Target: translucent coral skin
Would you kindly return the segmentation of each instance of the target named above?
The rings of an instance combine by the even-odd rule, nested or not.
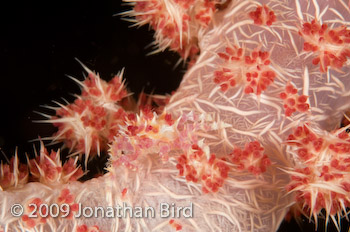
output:
[[[258,226],[258,217],[264,221],[261,231],[272,231],[268,228],[274,228],[273,219],[286,212],[282,205],[287,205],[297,199],[295,193],[287,194],[279,191],[277,186],[282,186],[290,181],[288,175],[277,167],[303,168],[304,164],[295,162],[293,158],[286,154],[286,147],[284,143],[292,129],[297,127],[302,122],[310,122],[316,128],[329,131],[338,127],[343,113],[349,106],[349,94],[350,82],[346,74],[350,68],[345,64],[340,71],[328,66],[329,72],[325,73],[320,72],[319,67],[313,64],[311,55],[303,49],[305,40],[298,33],[303,21],[309,20],[306,14],[319,18],[323,10],[322,22],[333,21],[336,14],[324,9],[335,9],[345,20],[339,18],[333,28],[340,26],[349,19],[348,9],[343,7],[344,2],[338,1],[333,2],[315,1],[289,1],[286,5],[278,7],[277,1],[264,1],[260,4],[267,4],[277,17],[275,22],[271,26],[257,25],[245,14],[256,9],[247,2],[235,2],[222,18],[227,21],[208,32],[200,47],[205,47],[200,56],[197,63],[185,76],[180,89],[171,100],[166,110],[181,112],[185,109],[195,109],[199,112],[212,112],[219,120],[232,125],[219,133],[210,142],[214,144],[225,141],[226,146],[211,146],[211,152],[224,153],[236,146],[243,147],[245,143],[257,139],[264,147],[272,162],[272,166],[263,176],[265,181],[270,182],[270,187],[275,186],[275,190],[264,190],[264,186],[250,190],[235,188],[235,194],[241,194],[247,198],[258,197],[272,203],[263,206],[258,200],[255,213],[260,207],[274,209],[255,214]],[[222,87],[215,82],[215,73],[219,67],[227,67],[224,54],[229,54],[227,47],[233,48],[237,46],[253,50],[257,48],[270,53],[270,67],[276,74],[274,81],[260,96],[244,93],[245,86],[238,82],[223,91]],[[286,110],[291,106],[284,107],[284,99],[281,99],[280,93],[288,91],[287,86],[291,82],[296,86],[299,101],[294,104],[304,104],[297,112]],[[270,198],[258,191],[271,193]],[[213,53],[217,55],[214,61]],[[237,23],[230,24],[230,20]],[[246,175],[246,180],[251,179]],[[290,11],[285,9],[290,7]]]
[[[313,65],[311,59],[302,52],[303,40],[298,34],[298,28],[294,25],[308,15],[319,15],[330,4],[322,18],[328,20],[337,17],[330,9],[337,9],[347,22],[350,18],[340,1],[326,3],[320,0],[299,6],[299,1],[288,1],[285,7],[277,5],[281,1],[262,1],[272,7],[278,20],[265,31],[263,26],[257,26],[249,17],[248,13],[255,9],[259,2],[251,1],[232,1],[226,12],[217,16],[222,19],[215,22],[200,43],[202,52],[197,62],[187,73],[178,91],[171,99],[166,109],[175,118],[191,110],[196,113],[209,112],[216,122],[224,122],[230,126],[205,134],[200,134],[210,146],[210,151],[216,153],[219,157],[230,153],[236,146],[243,148],[246,143],[257,140],[263,145],[272,162],[266,173],[259,177],[245,172],[230,173],[228,180],[217,193],[202,194],[198,185],[187,182],[179,176],[175,167],[176,159],[163,164],[157,154],[144,154],[138,161],[142,164],[135,173],[124,166],[115,166],[114,171],[102,177],[83,183],[73,182],[58,189],[52,189],[38,183],[31,183],[19,190],[1,192],[0,204],[5,213],[0,214],[1,223],[5,222],[11,230],[20,229],[22,225],[17,221],[10,222],[13,218],[9,212],[9,205],[36,197],[44,199],[54,199],[60,195],[63,188],[68,188],[82,204],[90,206],[111,206],[125,202],[140,206],[149,205],[157,207],[160,202],[174,203],[186,207],[191,201],[195,206],[195,215],[191,220],[180,218],[172,222],[159,218],[141,220],[128,218],[124,219],[108,220],[101,218],[83,218],[73,221],[54,219],[43,226],[46,230],[61,231],[73,231],[84,224],[98,225],[101,230],[113,231],[147,231],[152,229],[166,231],[174,231],[173,224],[179,224],[184,231],[276,231],[287,210],[287,206],[295,201],[295,196],[281,190],[290,183],[289,175],[280,168],[295,168],[303,165],[296,162],[286,151],[285,141],[293,128],[297,128],[300,122],[312,122],[310,126],[317,127],[321,130],[330,130],[337,127],[342,117],[342,112],[349,107],[349,96],[350,84],[346,75],[329,69],[329,75],[319,73],[319,67]],[[214,54],[222,52],[227,45],[227,40],[248,46],[254,49],[259,45],[247,43],[247,41],[254,41],[267,51],[271,51],[271,65],[277,74],[273,85],[259,96],[253,94],[245,95],[241,86],[236,86],[223,94],[213,81],[213,73],[222,60]],[[300,92],[307,97],[310,105],[310,113],[298,112],[286,117],[283,110],[283,102],[279,95],[291,79]],[[256,34],[247,36],[248,29],[252,29]],[[349,68],[345,66],[342,70],[347,73]],[[33,193],[33,189],[40,190],[40,193]],[[318,2],[317,8],[313,3]]]

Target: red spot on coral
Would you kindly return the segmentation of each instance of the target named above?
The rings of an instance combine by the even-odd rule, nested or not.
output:
[[[82,226],[78,226],[76,230],[78,232],[87,232],[88,230],[88,226],[84,225],[80,225]]]
[[[28,219],[26,222],[26,225],[30,228],[34,228],[36,226],[36,222],[32,219]]]
[[[249,86],[247,86],[244,90],[245,94],[249,94],[254,92],[253,88]]]
[[[213,165],[214,162],[216,158],[215,154],[211,154],[210,158],[208,162],[209,165]]]
[[[22,221],[25,222],[26,227],[31,228],[32,228],[40,224],[44,224],[47,222],[46,218],[50,217],[50,213],[46,211],[48,210],[47,206],[48,205],[39,198],[34,198],[28,202],[26,206],[25,211],[29,213],[29,215],[25,214],[21,217]]]
[[[268,66],[270,63],[269,57],[269,53],[265,51],[254,50],[251,54],[243,57],[243,49],[236,46],[232,47],[226,47],[226,53],[218,53],[219,57],[226,61],[221,70],[214,71],[214,82],[220,85],[220,87],[223,92],[227,91],[230,87],[234,87],[238,84],[245,85],[244,90],[246,94],[254,93],[259,95],[273,82],[276,75]]]
[[[219,57],[227,61],[228,61],[230,57],[226,54],[224,53],[218,53]]]
[[[284,100],[285,115],[290,117],[293,113],[297,111],[302,112],[307,112],[309,108],[309,104],[307,103],[306,102],[308,97],[304,95],[297,95],[297,89],[293,87],[292,83],[288,83],[285,88],[285,92],[280,93],[280,98]]]
[[[22,219],[24,222],[28,221],[29,218],[28,215],[24,215],[23,214]]]
[[[257,140],[246,144],[244,150],[243,150],[239,148],[238,147],[234,149],[232,153],[228,155],[232,163],[237,165],[237,170],[242,170],[246,169],[247,170],[255,175],[259,175],[264,172],[265,172],[267,167],[271,165],[271,161],[269,159],[265,153],[264,155],[264,149]]]
[[[343,182],[342,185],[343,189],[348,192],[350,192],[350,182]]]
[[[63,188],[61,192],[59,198],[58,196],[57,202],[60,204],[68,204],[69,206],[70,211],[67,217],[68,219],[72,219],[73,217],[73,212],[75,212],[79,209],[79,205],[76,203],[74,203],[74,200],[75,198],[73,194],[71,194],[70,190],[67,188]]]
[[[262,5],[264,6],[258,6],[255,11],[253,11],[249,13],[249,17],[253,20],[254,20],[254,24],[259,25],[265,25],[270,26],[276,21],[276,17],[273,11],[269,9],[266,5]]]
[[[125,188],[122,190],[122,197],[125,197],[126,194],[128,190],[129,189]]]
[[[229,86],[227,84],[221,84],[220,87],[223,92],[224,92],[229,89],[228,88]]]
[[[181,230],[182,228],[181,224],[177,223],[174,219],[170,219],[172,220],[169,220],[169,224],[177,231]]]
[[[75,232],[99,232],[100,230],[98,226],[96,225],[89,227],[88,226],[84,224],[84,225],[79,226],[77,227]]]
[[[320,25],[315,19],[310,23],[308,22],[304,23],[299,33],[305,40],[303,49],[307,52],[312,52],[317,56],[312,61],[313,64],[316,65],[320,64],[320,72],[326,72],[329,66],[337,70],[341,69],[347,61],[347,57],[350,57],[349,49],[348,46],[344,46],[344,43],[349,44],[350,42],[350,31],[345,26],[341,26],[337,28],[333,29],[328,28],[327,24]]]
[[[172,116],[170,114],[166,114],[165,117],[165,121],[166,121],[168,125],[171,125],[175,122],[172,120]]]
[[[192,152],[183,154],[178,157],[178,163],[176,167],[179,171],[180,176],[185,176],[186,180],[190,182],[202,182],[202,187],[203,193],[213,192],[217,192],[224,183],[224,179],[228,178],[229,167],[224,160],[218,160],[215,154],[211,154],[208,160],[203,151],[197,144],[193,144],[191,148],[192,148]]]

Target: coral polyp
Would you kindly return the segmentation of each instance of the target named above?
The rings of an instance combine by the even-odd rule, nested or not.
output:
[[[348,207],[350,207],[350,199],[349,195],[350,189],[349,175],[350,167],[350,136],[345,132],[346,128],[339,129],[332,132],[322,132],[312,128],[312,126],[306,124],[295,129],[293,134],[289,135],[287,143],[288,145],[287,151],[294,157],[296,163],[294,170],[286,170],[291,176],[291,181],[287,188],[287,192],[296,192],[296,200],[298,205],[304,213],[314,218],[317,223],[317,216],[324,208],[326,212],[326,219],[330,216],[336,224],[335,214],[339,217],[348,214]]]
[[[107,144],[116,134],[116,132],[123,123],[127,115],[122,106],[122,100],[126,98],[127,94],[122,77],[124,72],[120,73],[107,83],[90,70],[83,66],[88,73],[87,78],[82,82],[72,78],[76,82],[80,85],[82,92],[73,103],[66,105],[57,103],[59,107],[47,107],[56,111],[56,115],[43,122],[52,123],[58,128],[56,134],[49,138],[54,142],[59,142],[63,141],[68,148],[73,152],[72,155],[79,154],[85,154],[85,166],[90,156],[100,155],[100,152],[107,149]]]
[[[288,83],[285,88],[285,92],[280,93],[280,98],[284,100],[285,115],[290,117],[293,113],[297,111],[302,112],[306,112],[308,111],[310,106],[307,102],[308,97],[304,95],[298,95],[297,92],[298,92],[296,88],[294,88],[292,84]]]
[[[59,149],[57,152],[52,150],[49,154],[43,143],[41,143],[40,154],[35,157],[34,159],[29,160],[28,165],[31,175],[32,181],[36,181],[50,185],[60,184],[67,183],[70,181],[75,181],[82,177],[84,174],[81,168],[77,164],[77,158],[70,158],[64,163],[61,161]]]
[[[28,161],[27,165],[19,163],[18,156],[17,154],[11,159],[9,164],[5,164],[1,163],[0,187],[4,190],[18,187],[34,181],[42,183],[51,186],[61,185],[72,181],[76,181],[84,175],[82,168],[77,164],[78,158],[70,158],[65,162],[62,161],[60,155],[60,151],[51,150],[49,153],[41,141],[39,154],[34,150],[35,154],[35,158],[31,159],[26,155]]]
[[[239,148],[235,148],[231,154],[229,156],[231,160],[234,164],[238,165],[237,169],[242,170],[246,169],[250,172],[256,175],[259,175],[267,171],[267,167],[271,165],[271,162],[267,155],[263,153],[264,149],[257,140],[246,144],[244,150],[243,150]]]
[[[153,43],[156,47],[156,49],[153,53],[163,51],[167,48],[178,53],[184,60],[189,59],[194,60],[199,53],[198,40],[201,38],[204,31],[210,23],[216,10],[215,5],[221,2],[217,0],[192,0],[188,1],[176,0],[163,0],[157,1],[149,0],[143,1],[124,1],[129,3],[134,6],[133,10],[122,13],[122,15],[125,15],[129,17],[135,17],[135,25],[139,26],[148,24],[155,32],[155,42]]]
[[[28,182],[29,172],[28,174],[27,166],[19,163],[17,152],[16,152],[15,156],[11,158],[10,162],[9,164],[5,164],[1,162],[0,171],[0,186],[1,190],[4,190],[8,188],[15,187],[23,185]]]
[[[249,16],[253,19],[255,24],[260,25],[265,25],[270,26],[276,21],[276,17],[274,13],[275,12],[271,10],[265,5],[263,6],[258,6],[256,10],[249,13]]]
[[[229,46],[225,48],[225,53],[218,53],[219,57],[224,60],[225,64],[219,65],[223,67],[219,70],[215,71],[214,76],[214,82],[220,85],[222,91],[226,91],[229,87],[233,87],[237,85],[240,85],[244,87],[244,92],[247,94],[254,93],[259,96],[268,86],[272,84],[276,75],[274,71],[268,67],[271,62],[269,59],[269,52],[263,51],[256,49],[252,51],[250,55],[244,55],[245,49],[241,48],[237,46]]]
[[[305,52],[310,52],[314,53],[318,56],[311,61],[315,65],[320,65],[320,72],[326,72],[330,66],[331,67],[339,71],[343,66],[347,60],[347,57],[350,57],[350,30],[344,25],[338,27],[333,29],[329,27],[327,23],[321,24],[314,19],[310,22],[312,23],[306,22],[302,25],[302,29],[298,32],[305,40],[303,48]]]

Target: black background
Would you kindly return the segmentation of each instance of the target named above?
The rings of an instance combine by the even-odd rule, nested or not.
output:
[[[96,70],[104,80],[109,80],[125,66],[125,76],[129,89],[137,95],[144,88],[145,92],[168,93],[177,88],[183,74],[181,68],[172,70],[178,59],[177,55],[170,53],[152,56],[146,56],[153,48],[144,48],[151,43],[153,34],[145,27],[139,29],[130,27],[130,22],[122,21],[120,16],[112,16],[129,8],[116,0],[100,2],[78,1],[67,2],[61,1],[49,1],[45,4],[26,2],[2,8],[0,34],[1,79],[0,88],[0,145],[7,154],[12,154],[15,147],[19,146],[19,152],[32,152],[32,145],[27,141],[35,138],[49,136],[52,132],[48,125],[31,123],[34,120],[43,118],[32,111],[52,113],[39,106],[46,104],[53,105],[52,100],[63,102],[61,98],[73,101],[72,93],[80,93],[79,87],[65,75],[70,75],[79,79],[83,80],[83,69],[74,58],[77,58],[92,70]]]
[[[65,75],[70,75],[82,80],[83,69],[73,58],[77,58],[92,70],[98,71],[103,79],[109,80],[120,70],[125,67],[125,78],[128,84],[128,88],[137,95],[143,88],[148,93],[152,91],[160,94],[169,93],[178,87],[185,69],[180,66],[173,71],[173,67],[180,57],[170,52],[149,56],[145,56],[153,48],[144,48],[153,41],[153,33],[148,31],[147,25],[141,28],[129,28],[130,22],[122,21],[120,16],[112,15],[130,9],[117,0],[111,1],[85,1],[78,0],[70,2],[60,1],[46,1],[46,3],[35,3],[34,1],[14,2],[1,7],[0,22],[0,148],[9,156],[13,155],[16,145],[23,162],[24,152],[33,153],[33,143],[27,141],[34,139],[51,135],[55,130],[52,126],[45,124],[35,124],[33,120],[44,119],[33,111],[52,113],[39,106],[44,104],[53,105],[50,101],[55,100],[62,102],[62,98],[73,101],[72,93],[79,93],[79,87]],[[304,222],[301,230],[295,223],[284,223],[279,231],[314,231],[313,225]],[[0,153],[0,160],[5,159]]]

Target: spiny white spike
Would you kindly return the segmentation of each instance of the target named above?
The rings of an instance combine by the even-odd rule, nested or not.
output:
[[[54,139],[54,137],[52,136],[48,137],[46,137],[33,139],[28,141],[28,142],[33,143],[31,142],[36,142],[42,140],[46,141],[50,141]]]
[[[39,105],[40,107],[53,110],[55,111],[60,108],[58,107],[57,107],[46,105]]]
[[[70,104],[65,98],[61,97],[60,99],[63,101],[64,101],[65,104],[69,105]],[[71,94],[70,93],[70,95],[71,95]],[[80,97],[79,96],[79,98],[80,98]]]
[[[312,0],[313,3],[315,8],[315,16],[316,20],[319,20],[320,18],[320,10],[319,6],[317,2],[317,0]]]
[[[62,108],[66,110],[69,110],[66,106],[56,101],[51,101],[56,104]]]
[[[67,181],[78,171],[80,166],[77,167],[71,172],[67,175],[64,176],[65,181]]]
[[[56,153],[56,160],[55,160],[57,165],[58,163],[61,167],[62,165],[62,163],[60,157],[60,149],[58,149]]]
[[[117,93],[120,93],[122,89],[126,88],[126,83],[125,85],[126,80],[124,79],[123,79],[120,86],[117,91]]]
[[[10,162],[7,156],[4,152],[0,146],[0,151],[3,156],[6,160],[9,165]]]
[[[341,231],[340,226],[339,228],[340,223],[338,223],[335,217],[335,215],[330,215],[331,218],[333,222],[335,227],[336,227],[337,231],[340,232]],[[339,219],[339,214],[338,217]],[[317,228],[317,223],[316,226]]]
[[[87,169],[87,165],[90,153],[91,142],[89,137],[87,134],[84,139],[85,145],[85,166]]]
[[[44,178],[45,174],[41,168],[36,161],[37,160],[33,160],[34,163],[38,170],[40,174],[40,176],[43,176]]]
[[[136,120],[139,124],[141,120],[141,119],[139,115],[137,113],[136,116]],[[140,115],[142,116],[144,114],[141,113]]]
[[[77,151],[73,153],[71,153],[66,157],[69,158],[70,158],[78,155],[80,160],[81,156],[81,153],[84,151]]]
[[[40,140],[40,162],[43,162],[45,158],[46,154],[45,150],[46,151],[44,144],[42,140]]]
[[[27,153],[25,153],[25,155],[27,162],[28,166],[30,166],[30,162],[28,161],[30,161],[29,157]],[[33,146],[34,146],[34,145],[33,144]]]
[[[47,120],[33,120],[33,122],[40,123],[58,123],[71,122],[75,120],[75,118],[71,117],[65,117],[67,118],[62,118]]]
[[[46,118],[52,118],[52,116],[44,113],[42,113],[38,111],[33,111],[33,112]],[[33,122],[34,122],[34,121],[33,120]]]
[[[128,92],[130,93],[126,94],[125,98],[129,97],[135,94],[132,92]],[[125,87],[126,87],[126,86],[125,85]]]
[[[96,85],[101,92],[105,92],[103,90],[101,79],[102,78],[98,78],[94,80],[97,81]]]
[[[38,153],[37,153],[35,145],[33,143],[33,147],[35,158],[38,157]],[[40,141],[40,140],[39,139],[39,141]],[[29,163],[28,162],[28,164],[29,164]]]
[[[4,177],[4,173],[3,166],[4,165],[1,159],[0,164],[0,168],[1,166],[0,171],[0,177],[3,178]],[[1,187],[1,186],[0,185],[0,187]]]
[[[85,89],[88,88],[83,84],[84,83],[80,81],[76,78],[72,76],[66,74],[66,77],[70,78],[72,80],[77,83],[77,84]]]
[[[117,75],[121,81],[123,78],[123,76],[125,71],[125,67],[123,67],[117,74]],[[123,81],[125,81],[124,79]]]
[[[18,184],[18,176],[19,172],[18,167],[19,163],[18,162],[18,147],[16,147],[15,152],[14,162],[13,165],[13,169],[15,182],[15,186],[19,185]]]
[[[100,143],[98,139],[96,144],[97,154],[99,158],[100,156]]]
[[[295,0],[296,10],[298,16],[301,21],[303,21],[303,15],[301,9],[301,8],[299,0]]]
[[[80,59],[75,58],[75,59],[83,68],[87,73],[95,73],[92,71],[79,60]]]
[[[133,10],[128,10],[126,11],[114,14],[112,15],[115,16],[128,16],[132,15],[135,11]],[[124,19],[126,18],[121,18]]]

